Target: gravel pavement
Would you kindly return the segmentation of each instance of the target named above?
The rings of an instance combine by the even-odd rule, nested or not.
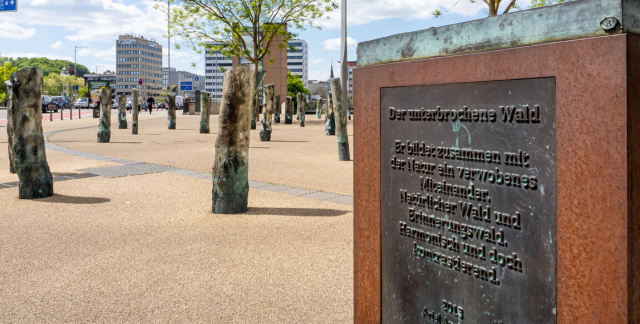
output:
[[[250,189],[248,213],[238,215],[218,215],[210,213],[212,180],[160,171],[132,176],[74,178],[96,168],[132,168],[141,164],[128,165],[47,149],[47,158],[54,177],[69,178],[54,183],[55,196],[37,200],[17,200],[18,187],[1,188],[2,184],[17,182],[17,176],[9,173],[6,152],[0,156],[0,323],[58,323],[63,322],[134,323],[353,323],[353,209],[351,204],[323,201],[317,193],[308,197],[290,194],[304,189],[324,193],[351,196],[353,191],[352,162],[338,162],[336,136],[325,136],[323,122],[308,114],[306,126],[275,124],[271,142],[259,142],[258,130],[251,131],[250,180],[295,188],[280,192]],[[96,143],[97,119],[88,118],[42,123],[49,141],[59,147],[100,156],[150,164],[205,175],[212,170],[218,116],[211,118],[211,134],[199,134],[199,116],[178,115],[177,130],[166,130],[166,111],[141,113],[139,135],[132,135],[130,130],[117,130],[117,114],[112,114],[112,143]],[[7,144],[6,129],[0,128],[0,147]]]

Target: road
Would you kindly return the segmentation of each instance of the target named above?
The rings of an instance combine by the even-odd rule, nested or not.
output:
[[[61,112],[59,111],[56,113],[54,112],[50,114],[49,113],[43,114],[43,121],[48,121],[53,120],[53,121],[61,119]],[[7,110],[3,108],[0,112],[0,126],[3,126],[7,124]],[[91,109],[83,109],[81,112],[81,116],[86,118],[87,117],[91,117],[93,112]],[[70,114],[68,109],[65,110],[62,118],[66,120],[70,118]],[[78,118],[78,110],[74,108],[73,113],[73,118]]]

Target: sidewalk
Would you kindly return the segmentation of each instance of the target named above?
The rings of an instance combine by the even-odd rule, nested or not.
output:
[[[99,168],[117,167],[109,170],[126,170],[143,164],[122,164],[124,160],[205,174],[211,172],[218,118],[212,115],[211,134],[199,134],[199,117],[178,115],[176,130],[166,130],[166,110],[151,114],[140,113],[139,135],[132,135],[130,129],[118,130],[117,114],[112,114],[111,144],[96,144],[97,119],[87,118],[42,123],[46,133],[60,131],[49,136],[49,140],[60,147],[110,158],[108,162],[47,149],[47,157],[54,176],[64,180],[54,182],[55,196],[38,200],[18,200],[16,187],[0,189],[0,199],[4,202],[0,215],[0,306],[4,322],[168,322],[247,323],[350,323],[353,317],[352,205],[321,200],[322,195],[299,196],[295,194],[308,191],[352,196],[352,162],[338,162],[336,136],[325,136],[323,122],[308,114],[306,126],[275,124],[271,142],[259,142],[259,130],[251,131],[250,180],[261,183],[295,187],[279,192],[251,188],[249,199],[249,212],[239,215],[215,215],[211,213],[211,179],[166,172],[119,177],[91,176],[79,179],[74,177]],[[0,156],[0,184],[17,181],[17,176],[8,173],[6,153]],[[6,145],[6,130],[0,127],[0,146]],[[126,114],[130,128],[132,115]]]

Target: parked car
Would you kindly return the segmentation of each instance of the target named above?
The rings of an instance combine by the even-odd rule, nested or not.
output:
[[[58,106],[58,109],[70,109],[74,106],[73,105],[66,97],[60,96],[55,96],[51,98],[52,99],[50,100]]]
[[[75,108],[89,108],[89,105],[88,98],[84,97],[83,98],[79,98],[74,105]]]
[[[116,109],[118,108],[118,104],[115,99],[112,99],[111,109],[112,107],[112,109]]]
[[[159,109],[168,109],[168,107],[166,103],[162,102],[158,104],[157,107]]]
[[[50,97],[45,95],[42,95],[42,113],[46,113],[50,111],[51,110],[58,112],[58,106],[54,103],[52,102]]]
[[[129,110],[131,109],[132,105],[132,99],[127,99],[126,104],[126,109]]]

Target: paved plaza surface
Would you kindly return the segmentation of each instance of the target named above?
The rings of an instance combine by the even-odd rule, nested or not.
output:
[[[199,134],[199,116],[178,115],[176,130],[167,130],[166,111],[140,112],[139,135],[131,135],[131,115],[127,114],[129,129],[118,130],[117,113],[112,110],[111,143],[96,143],[98,119],[88,118],[43,122],[47,146],[47,157],[54,179],[55,196],[36,200],[18,200],[17,175],[10,174],[6,148],[0,158],[0,322],[109,322],[306,323],[347,323],[353,321],[353,253],[352,162],[339,162],[336,136],[324,136],[324,116],[307,115],[306,126],[275,124],[271,142],[259,142],[259,129],[251,131],[249,178],[251,182],[248,213],[238,215],[211,214],[211,170],[213,163],[215,138],[218,131],[217,116],[211,116],[211,134]],[[7,145],[6,129],[0,126],[0,148]]]

